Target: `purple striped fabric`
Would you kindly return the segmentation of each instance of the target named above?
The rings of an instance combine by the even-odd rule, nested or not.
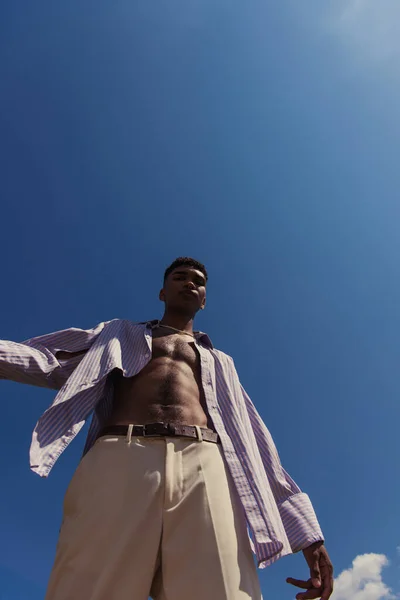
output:
[[[46,478],[60,455],[75,437],[90,415],[92,419],[85,447],[85,453],[92,447],[102,425],[111,413],[113,394],[112,384],[107,375],[115,368],[121,369],[125,377],[131,377],[138,373],[151,359],[153,321],[142,323],[114,319],[87,330],[73,328],[29,339],[21,343],[0,341],[0,378],[58,390],[55,400],[40,418],[34,430],[30,453],[31,470]],[[261,569],[282,556],[298,551],[319,540],[324,539],[310,500],[283,469],[271,435],[239,380],[232,357],[214,348],[209,337],[204,332],[196,332],[195,343],[200,357],[203,388],[210,416],[220,437],[225,458],[242,504],[249,530],[250,540]],[[57,352],[72,353],[67,359],[57,358]]]

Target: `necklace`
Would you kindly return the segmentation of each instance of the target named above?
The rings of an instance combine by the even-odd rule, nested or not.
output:
[[[174,328],[174,327],[162,324],[159,320],[156,326],[157,327],[162,327],[170,329],[174,331],[182,334],[191,336],[191,337],[195,338],[196,337],[192,334],[188,332]]]

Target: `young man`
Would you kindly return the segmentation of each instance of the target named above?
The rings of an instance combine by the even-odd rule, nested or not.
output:
[[[261,568],[285,555],[302,550],[311,572],[307,582],[288,578],[288,582],[306,590],[297,598],[328,600],[332,590],[332,567],[312,505],[282,467],[271,436],[239,380],[231,357],[215,349],[206,333],[192,331],[195,314],[205,307],[207,274],[205,266],[191,258],[179,257],[167,268],[159,298],[165,305],[163,319],[140,323],[116,319],[87,330],[73,328],[18,343],[0,341],[0,377],[59,390],[52,405],[37,422],[31,446],[31,469],[46,477],[59,456],[77,434],[91,413],[93,417],[83,457],[65,495],[63,521],[46,600],[146,600],[150,594],[155,600],[261,600],[261,595],[252,549]]]

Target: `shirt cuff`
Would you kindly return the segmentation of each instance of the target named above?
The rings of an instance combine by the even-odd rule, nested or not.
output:
[[[311,502],[307,494],[303,493],[297,493],[292,496],[279,505],[279,510],[282,521],[293,553],[298,552],[318,541],[325,541]]]

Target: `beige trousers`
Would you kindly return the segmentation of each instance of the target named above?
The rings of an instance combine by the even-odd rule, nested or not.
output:
[[[248,538],[243,511],[225,464],[221,446],[210,442],[174,437],[124,437],[104,436],[98,440],[79,465],[65,495],[63,520],[54,564],[45,600],[147,600],[149,595],[156,600],[262,600],[257,573]]]

